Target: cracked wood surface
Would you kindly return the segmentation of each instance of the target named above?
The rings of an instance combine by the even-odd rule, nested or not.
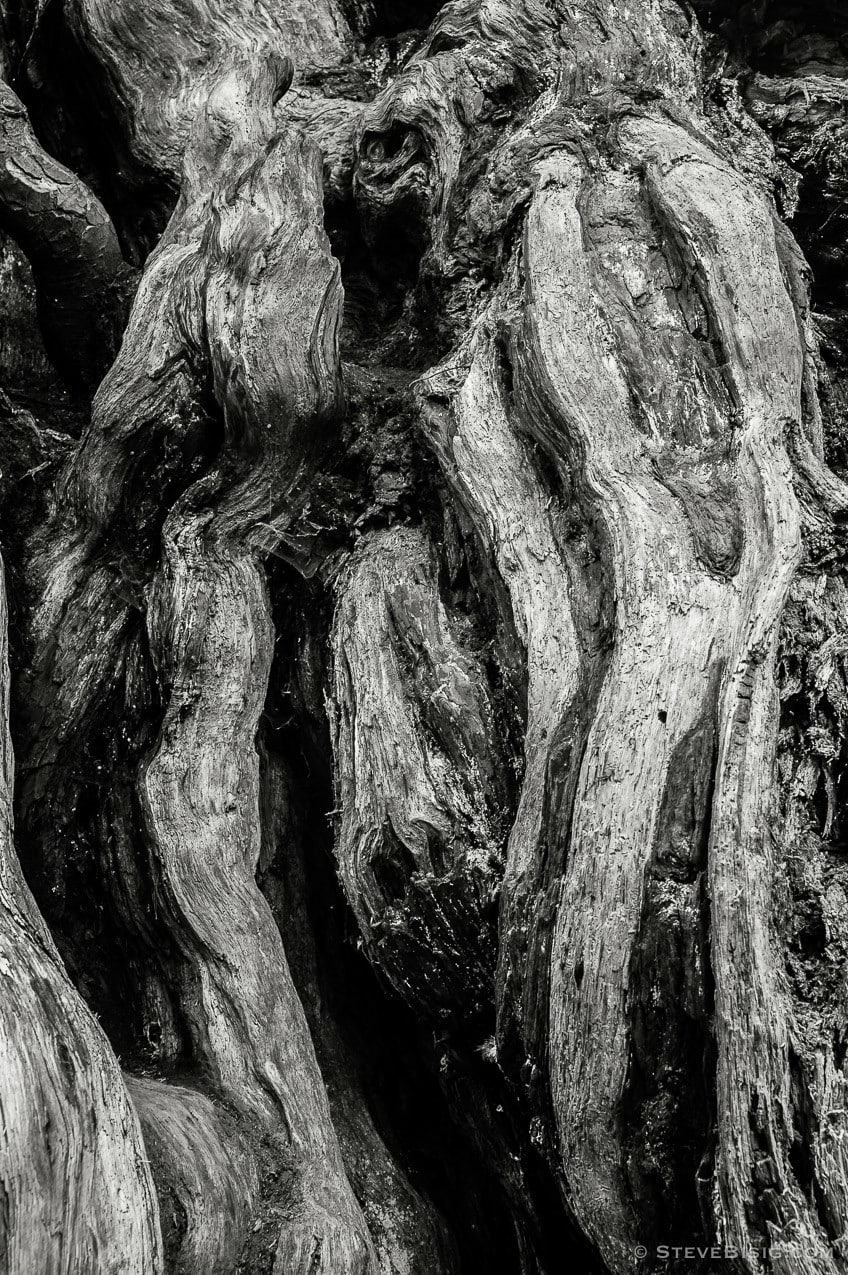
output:
[[[841,271],[841,54],[826,22],[812,35],[791,4],[766,6],[753,28],[710,3],[693,12],[671,0],[416,4],[107,5],[70,0],[48,12],[20,6],[2,62],[19,76],[0,101],[0,220],[28,257],[46,354],[71,386],[78,438],[55,445],[54,406],[1,401],[8,504],[1,530],[14,581],[13,659],[19,815],[12,844],[10,742],[4,733],[8,955],[3,1222],[10,1271],[51,1270],[456,1275],[481,1263],[506,1275],[550,1275],[570,1247],[593,1272],[632,1272],[636,1245],[683,1239],[738,1248],[740,1271],[835,1275],[845,1269],[844,990],[843,770],[848,723],[844,656],[845,324],[835,284],[814,315],[805,256],[778,215],[790,211],[804,248]],[[19,1105],[30,1083],[52,1103],[48,1135]],[[815,226],[810,174],[826,193],[828,221]],[[48,58],[48,33],[68,47],[67,73]],[[93,75],[88,105],[70,82],[81,64]],[[53,1126],[81,1172],[58,1169]],[[108,333],[88,320],[108,296]],[[91,119],[109,124],[95,148]]]

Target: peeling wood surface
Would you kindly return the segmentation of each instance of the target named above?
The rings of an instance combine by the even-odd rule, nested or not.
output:
[[[3,922],[0,928],[0,960],[4,984],[0,1054],[3,1081],[0,1168],[3,1207],[0,1228],[4,1267],[10,1271],[39,1270],[61,1273],[101,1271],[156,1272],[162,1270],[162,1247],[153,1184],[136,1112],[128,1098],[116,1060],[102,1030],[72,985],[21,873],[13,842],[12,794],[13,766],[8,720],[9,684],[5,580],[0,591],[0,756],[2,762],[0,890]]]
[[[604,0],[187,4],[19,3],[0,22],[0,225],[13,242],[3,259],[0,539],[8,566],[9,618],[3,609],[0,829],[3,899],[0,1233],[4,1270],[362,1275],[554,1275],[564,1255],[599,1275],[666,1269],[658,1245],[729,1246],[744,1275],[844,1273],[848,1194],[845,1136],[848,691],[844,528],[848,486],[848,309],[844,302],[844,57],[836,6]]]
[[[445,1017],[458,1012],[466,1021],[484,1013],[492,998],[495,940],[493,921],[503,851],[497,826],[488,811],[496,794],[496,760],[488,757],[487,741],[492,719],[479,668],[463,648],[438,595],[433,552],[425,537],[411,529],[396,529],[367,540],[342,583],[334,640],[336,656],[335,706],[338,801],[343,813],[338,852],[342,878],[366,941],[374,946],[376,959],[410,999]]]

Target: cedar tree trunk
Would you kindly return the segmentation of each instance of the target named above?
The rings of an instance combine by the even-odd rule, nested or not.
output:
[[[9,1275],[558,1275],[559,1271],[846,1275],[848,1264],[848,44],[845,4],[703,0],[6,0],[0,16],[0,537],[5,565],[0,626],[0,1268]]]

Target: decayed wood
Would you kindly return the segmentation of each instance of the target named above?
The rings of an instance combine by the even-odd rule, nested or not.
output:
[[[740,788],[724,779],[723,723],[737,722],[735,678],[769,686],[776,625],[798,555],[797,519],[783,444],[786,424],[800,421],[805,349],[775,247],[769,206],[698,138],[705,125],[693,116],[689,132],[657,117],[622,123],[618,144],[633,173],[643,169],[644,195],[626,173],[588,179],[570,156],[541,163],[527,229],[525,317],[514,380],[528,407],[522,424],[538,437],[573,487],[576,468],[606,528],[617,604],[615,643],[588,739],[573,814],[551,963],[551,1077],[570,1202],[613,1268],[626,1269],[637,1240],[619,1121],[631,1061],[626,1000],[658,819],[669,785],[681,783],[679,747],[705,716],[715,719],[720,741],[710,851],[716,1004],[730,1003],[729,1021],[752,996],[764,1025],[741,1036],[718,1020],[719,1216],[729,1242],[744,1250],[774,1240],[775,1259],[818,1266],[831,1261],[827,1240],[786,1160],[793,1137],[790,1123],[766,1112],[762,1134],[787,1202],[783,1213],[756,1206],[750,1167],[761,1159],[760,1144],[739,1142],[746,1084],[756,1110],[788,1080],[788,1011],[774,977],[768,921],[772,874],[760,787],[768,788],[775,705],[766,701],[747,732],[735,727],[747,761],[745,797],[754,803],[734,812],[733,834],[721,830]],[[648,71],[662,68],[686,100],[697,81],[673,27],[651,29],[651,15],[637,7],[632,21],[609,22],[619,42],[587,57],[605,77],[611,62],[623,71],[641,37],[659,55]],[[669,308],[656,263],[647,254],[656,225],[666,234],[673,265],[695,280],[690,310]],[[747,837],[760,835],[756,911],[740,922],[729,908],[728,885],[757,862]],[[425,113],[426,91],[410,85],[395,116],[437,136]],[[394,158],[390,186],[379,195],[381,207],[408,199],[405,183],[416,153]],[[723,347],[720,375],[698,348],[698,308]],[[745,959],[733,935],[741,922],[753,952]],[[431,140],[438,190],[451,187]],[[633,300],[646,308],[640,327],[634,320]],[[681,394],[667,395],[683,369]]]
[[[466,651],[439,598],[432,550],[425,536],[410,529],[391,529],[366,539],[342,580],[333,639],[336,661],[335,748],[339,781],[337,798],[342,820],[337,851],[343,883],[364,936],[378,962],[405,997],[443,1018],[457,1014],[467,1023],[484,1013],[492,1001],[495,941],[493,919],[502,855],[500,832],[490,813],[498,796],[497,755],[489,756],[492,715],[478,662]]]
[[[189,6],[165,3],[151,6],[131,0],[116,4],[93,0],[74,0],[66,6],[65,19],[74,38],[100,63],[116,116],[123,128],[134,160],[143,168],[166,175],[176,182],[180,177],[183,153],[195,118],[213,87],[234,63],[260,60],[273,50],[288,56],[301,72],[339,64],[352,41],[350,30],[338,7],[330,0],[308,3],[270,0],[235,10],[217,0],[197,0]]]
[[[59,863],[43,824],[45,803],[72,803],[74,755],[98,711],[101,679],[117,676],[131,635],[132,611],[117,584],[127,564],[109,558],[112,535],[120,524],[141,548],[165,513],[162,564],[149,583],[149,645],[164,699],[164,719],[138,779],[158,914],[152,933],[168,933],[175,950],[166,979],[178,1015],[214,1093],[233,1103],[255,1123],[254,1137],[270,1137],[278,1159],[295,1181],[289,1184],[274,1270],[364,1271],[371,1242],[345,1176],[317,1063],[287,967],[279,933],[253,878],[259,850],[258,758],[252,742],[265,693],[273,639],[255,547],[273,545],[279,537],[274,521],[310,474],[341,402],[335,345],[340,297],[337,268],[320,224],[320,157],[299,134],[272,140],[271,107],[290,69],[275,63],[223,77],[211,94],[187,159],[182,198],[154,260],[147,269],[131,317],[121,354],[94,401],[93,419],[64,481],[68,504],[57,511],[60,529],[37,620],[33,699],[41,706],[36,757],[24,798],[34,828],[43,828],[42,868]],[[215,467],[192,486],[192,465],[172,474],[170,491],[158,456],[150,456],[148,500],[125,508],[131,490],[139,500],[135,455],[144,431],[154,429],[167,447],[180,449],[181,431],[209,428],[200,410],[201,385],[208,381],[223,422],[224,445]],[[182,1097],[175,1091],[173,1137],[157,1115],[168,1104],[168,1088],[135,1089],[146,1122],[167,1147],[158,1161],[184,1165],[184,1175],[198,1172],[190,1160],[216,1133],[207,1127],[196,1144],[182,1132]],[[205,1200],[198,1196],[179,1258],[189,1269],[203,1270],[221,1232],[221,1217],[204,1216]],[[285,326],[268,327],[268,307],[281,287],[289,294]],[[212,1174],[226,1173],[221,1149],[204,1151]],[[194,1123],[213,1118],[212,1107],[191,1108]],[[88,650],[89,676],[80,675],[80,645]],[[236,1235],[242,1199],[224,1229]],[[189,453],[203,454],[203,440],[189,434]],[[168,514],[162,501],[187,488]]]
[[[127,1091],[138,1114],[145,1148],[157,1190],[166,1250],[179,1270],[208,1272],[213,1275],[235,1269],[252,1226],[260,1192],[254,1155],[234,1119],[193,1089],[136,1076],[126,1076]]]
[[[120,341],[135,273],[125,264],[112,222],[101,203],[79,178],[43,150],[32,131],[25,108],[8,85],[0,81],[0,225],[12,235],[27,255],[35,281],[39,322],[48,354],[70,383],[94,389],[113,360]]]
[[[3,993],[0,999],[0,1098],[3,1114],[0,1142],[0,1186],[3,1201],[0,1241],[4,1269],[10,1271],[41,1270],[59,1273],[113,1271],[157,1272],[163,1269],[159,1219],[151,1176],[137,1118],[113,1054],[103,1032],[68,979],[60,957],[23,878],[13,844],[12,807],[13,760],[8,721],[9,685],[5,580],[0,587],[0,865],[0,966],[3,972]]]
[[[263,795],[274,814],[264,822],[263,889],[280,927],[301,995],[327,1090],[334,1126],[338,1134],[347,1175],[360,1202],[377,1252],[377,1269],[386,1275],[427,1275],[434,1270],[452,1272],[458,1267],[450,1232],[432,1202],[414,1186],[398,1158],[381,1137],[343,1033],[327,1000],[325,987],[333,981],[322,967],[315,931],[310,919],[307,895],[308,862],[314,849],[315,828],[305,829],[295,814],[298,802],[297,783],[283,757],[265,749],[263,773]]]
[[[19,1101],[24,1066],[46,1074],[85,1173],[76,1195],[22,1112],[4,1149],[10,1269],[156,1270],[411,1275],[470,1270],[480,1207],[461,1219],[440,1190],[434,1111],[464,1138],[477,1201],[497,1201],[510,1241],[482,1249],[501,1271],[549,1275],[579,1236],[592,1270],[638,1270],[637,1247],[684,1241],[736,1249],[735,1270],[836,1274],[845,1270],[845,874],[841,868],[846,742],[844,479],[829,466],[845,432],[840,303],[814,316],[804,255],[778,216],[777,193],[814,261],[842,262],[834,233],[810,229],[817,188],[837,226],[843,186],[840,51],[829,26],[767,5],[757,22],[705,3],[697,11],[719,31],[706,44],[691,11],[671,0],[456,1],[443,5],[134,5],[71,0],[46,22],[88,60],[109,132],[88,165],[124,239],[140,252],[126,203],[180,190],[171,219],[143,270],[125,335],[61,477],[50,518],[10,541],[39,603],[21,599],[19,714],[21,857],[58,944],[122,1053],[127,1079],[76,993],[16,869],[6,802],[9,921],[25,939],[7,952],[11,1102]],[[131,281],[104,205],[40,146],[12,90],[5,90],[0,217],[31,260],[46,346],[62,372],[92,385],[113,357],[107,339],[82,324],[101,292]],[[327,987],[316,913],[338,906],[314,860],[325,844],[285,814],[298,773],[304,811],[327,810],[349,930],[378,974],[388,1050],[396,1015],[412,1013],[429,1107],[419,1121],[376,1097]],[[281,600],[299,576],[309,608],[302,635]],[[18,1004],[46,986],[51,996],[20,1030]],[[37,126],[48,108],[31,74],[24,93]],[[279,641],[292,650],[293,676],[279,680]],[[79,1092],[57,1083],[70,1056]],[[11,427],[4,450],[22,471]],[[85,1131],[95,1101],[100,1141]]]
[[[579,691],[587,691],[571,607],[572,589],[583,592],[578,566],[567,558],[554,526],[550,495],[545,499],[525,447],[510,418],[496,338],[498,314],[489,316],[455,359],[421,382],[425,428],[449,482],[489,550],[510,593],[518,631],[527,653],[527,711],[523,785],[509,840],[502,885],[498,987],[499,1035],[502,1049],[517,1024],[521,1025],[525,1057],[544,1047],[546,977],[536,978],[534,962],[545,968],[547,953],[532,953],[536,942],[546,942],[546,912],[540,897],[562,867],[562,858],[545,844],[552,802],[548,782],[552,756],[563,769],[580,753]],[[539,926],[542,936],[527,933]]]

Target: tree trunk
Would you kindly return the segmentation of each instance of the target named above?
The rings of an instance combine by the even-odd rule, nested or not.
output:
[[[848,509],[845,82],[839,7],[670,0],[451,0],[447,4],[280,0],[240,4],[14,0],[0,22],[0,313],[4,590],[0,599],[0,889],[3,893],[0,1260],[4,1272],[328,1275],[553,1275],[561,1270],[848,1273],[848,815],[848,596],[844,531]]]

